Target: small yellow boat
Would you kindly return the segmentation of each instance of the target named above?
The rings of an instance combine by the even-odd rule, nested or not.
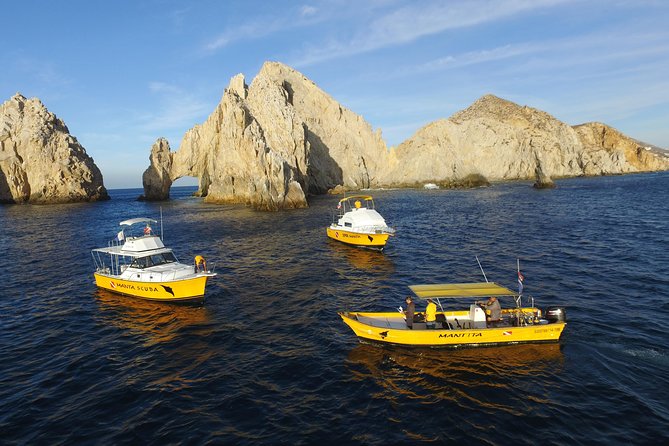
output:
[[[159,301],[180,301],[201,299],[204,295],[206,283],[209,278],[216,276],[212,269],[208,269],[205,259],[197,255],[193,265],[179,263],[171,249],[165,247],[160,236],[155,235],[150,225],[158,222],[148,218],[135,218],[120,222],[122,229],[107,247],[93,249],[92,254],[96,269],[94,274],[96,285],[100,288],[121,294]],[[142,225],[140,235],[130,235],[133,228]]]
[[[337,208],[338,212],[334,215],[336,220],[327,228],[327,236],[333,239],[350,245],[381,250],[385,247],[389,237],[394,236],[395,230],[387,225],[383,217],[375,210],[373,197],[364,195],[356,195],[343,198],[338,203]]]
[[[351,328],[361,341],[366,341],[409,346],[442,347],[467,347],[531,343],[558,342],[566,325],[566,310],[562,307],[550,307],[543,311],[534,306],[534,299],[530,298],[532,303],[526,307],[521,306],[521,296],[509,289],[492,282],[476,283],[414,285],[409,287],[420,300],[432,299],[437,302],[441,311],[437,312],[435,328],[428,328],[420,313],[414,320],[412,329],[408,329],[403,312],[339,312],[340,318]],[[513,308],[502,309],[500,321],[489,322],[483,304],[471,303],[468,309],[450,310],[442,309],[440,298],[487,298],[492,297],[512,297],[515,303]]]

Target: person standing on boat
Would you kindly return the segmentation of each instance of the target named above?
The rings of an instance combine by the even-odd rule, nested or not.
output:
[[[413,322],[415,310],[415,305],[411,296],[407,296],[406,299],[407,309],[404,311],[406,320],[406,324],[408,329],[412,329],[413,327]]]
[[[426,326],[429,329],[434,329],[436,324],[436,313],[437,309],[436,305],[433,300],[429,299],[425,312],[425,316]]]

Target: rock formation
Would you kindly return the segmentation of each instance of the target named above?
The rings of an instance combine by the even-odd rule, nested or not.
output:
[[[153,146],[150,159],[151,164],[143,176],[145,199],[164,199],[168,197],[170,183],[183,176],[199,177],[199,192],[208,202],[245,203],[261,209],[297,208],[307,206],[306,195],[323,193],[339,185],[352,189],[378,186],[378,174],[385,164],[387,152],[384,142],[361,117],[344,108],[301,74],[283,64],[267,62],[248,87],[241,73],[232,79],[218,106],[203,124],[195,126],[185,134],[178,150],[170,153],[167,141],[159,140]]]
[[[0,203],[55,203],[104,200],[109,198],[103,183],[102,174],[75,137],[70,134],[65,124],[53,114],[36,98],[27,99],[18,93],[0,106]]]
[[[444,187],[474,187],[498,180],[537,179],[537,185],[551,187],[553,178],[589,175],[601,175],[669,169],[669,158],[644,148],[636,141],[603,124],[593,123],[572,127],[539,110],[487,95],[449,118],[430,123],[397,147],[388,151],[379,131],[374,131],[364,119],[342,106],[300,73],[280,63],[266,62],[249,87],[241,74],[233,77],[218,106],[203,124],[195,126],[185,134],[177,151],[171,152],[167,140],[159,139],[151,150],[150,165],[143,177],[145,198],[155,200],[168,199],[171,183],[182,176],[199,177],[199,193],[209,202],[246,203],[261,209],[280,209],[307,206],[307,195],[336,191],[380,187],[411,187],[431,183]]]
[[[492,181],[499,180],[531,179],[541,175],[541,183],[552,184],[551,177],[565,177],[613,174],[669,169],[669,158],[644,150],[636,141],[603,124],[593,123],[572,127],[537,109],[518,105],[491,95],[486,95],[466,109],[446,119],[433,122],[424,127],[409,139],[391,151],[388,167],[383,176],[385,184],[411,186],[429,182],[438,183],[460,179],[472,175],[480,175]]]

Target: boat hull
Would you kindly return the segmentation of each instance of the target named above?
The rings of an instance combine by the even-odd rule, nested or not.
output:
[[[358,318],[367,316],[371,317],[397,321],[397,313],[370,313],[340,312],[339,314],[345,324],[349,326],[362,341],[409,346],[440,347],[471,347],[527,343],[541,343],[558,342],[565,327],[566,323],[562,322],[512,327],[452,329],[408,329],[395,322],[390,322],[385,326],[372,325],[361,322]]]
[[[327,235],[332,239],[349,245],[377,249],[383,249],[388,241],[390,234],[386,233],[376,233],[372,234],[368,233],[362,233],[340,229],[340,228],[327,227]]]
[[[120,279],[116,277],[97,273],[94,273],[96,285],[100,288],[119,294],[127,295],[151,300],[162,301],[183,301],[200,299],[204,297],[206,283],[209,276],[205,275],[201,275],[191,278],[173,281],[156,282],[134,281]]]

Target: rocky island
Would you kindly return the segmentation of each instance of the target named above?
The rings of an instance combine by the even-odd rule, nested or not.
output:
[[[203,124],[195,126],[185,134],[177,151],[171,153],[168,142],[161,138],[152,146],[150,158],[151,164],[143,175],[144,197],[151,200],[168,199],[170,183],[183,176],[199,177],[198,193],[211,203],[245,203],[261,209],[280,209],[305,207],[309,194],[322,194],[337,186],[354,189],[379,186],[379,174],[386,164],[387,150],[379,132],[374,132],[369,124],[360,116],[343,107],[300,73],[280,63],[265,63],[249,87],[241,73],[232,79],[216,109]]]
[[[588,123],[572,127],[558,120],[546,112],[511,102],[492,95],[485,95],[468,108],[455,114],[449,118],[428,124],[409,139],[391,151],[390,161],[385,177],[387,185],[413,185],[428,182],[436,183],[451,182],[474,175],[493,181],[537,179],[538,184],[552,184],[551,178],[560,177],[592,176],[663,170],[669,169],[669,157],[647,150],[636,141],[601,123]]]
[[[194,127],[185,134],[178,149],[174,153],[165,139],[159,138],[151,149],[150,165],[143,175],[144,199],[167,200],[172,182],[183,176],[196,176],[199,180],[198,194],[210,202],[248,204],[260,209],[287,209],[307,206],[307,196],[326,192],[381,187],[421,187],[426,183],[452,187],[485,184],[489,181],[536,179],[535,187],[551,187],[555,178],[669,170],[669,159],[665,154],[648,150],[636,141],[601,123],[589,123],[571,127],[545,112],[489,95],[484,96],[465,109],[448,118],[430,123],[397,147],[388,150],[379,130],[374,130],[362,117],[347,109],[296,70],[277,62],[266,62],[249,87],[241,74],[232,78],[218,106],[204,123]]]
[[[110,198],[104,186],[102,174],[86,151],[70,133],[64,122],[48,111],[41,101],[35,98],[27,99],[18,93],[0,106],[0,203],[59,203],[104,200]]]

